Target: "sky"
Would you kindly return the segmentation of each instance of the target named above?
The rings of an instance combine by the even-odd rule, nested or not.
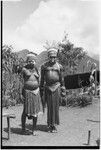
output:
[[[23,49],[27,49],[34,52],[38,54],[46,49],[44,47],[46,41],[49,41],[50,44],[53,41],[59,42],[63,40],[64,34],[67,33],[69,41],[73,43],[75,47],[81,47],[90,55],[99,55],[100,49],[100,44],[99,37],[100,39],[99,30],[99,20],[100,22],[99,12],[100,0],[12,0],[7,0],[9,1],[4,0],[3,5],[3,44],[13,45],[14,51],[19,51]]]

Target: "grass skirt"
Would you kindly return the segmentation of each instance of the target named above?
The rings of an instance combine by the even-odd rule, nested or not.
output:
[[[32,93],[34,92],[29,90],[24,90],[24,100],[25,114],[30,117],[30,116],[34,116],[35,117],[39,115],[41,112],[42,114],[42,105],[40,96],[39,92],[36,94]]]

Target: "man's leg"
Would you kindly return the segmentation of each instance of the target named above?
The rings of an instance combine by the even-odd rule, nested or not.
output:
[[[52,100],[53,98],[52,103],[53,101],[52,105],[53,107],[52,111],[53,109],[52,122],[52,131],[53,133],[57,133],[56,123],[58,126],[59,122],[59,107],[60,93],[60,88],[58,88],[52,95]]]
[[[52,131],[53,133],[57,133],[57,129],[55,125],[52,126]]]

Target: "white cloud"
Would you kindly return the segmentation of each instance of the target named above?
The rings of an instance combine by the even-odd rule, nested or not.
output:
[[[42,1],[41,1],[37,10],[32,13],[23,25],[18,27],[15,32],[8,34],[9,33],[4,34],[4,41],[9,41],[9,43],[13,42],[14,43],[14,47],[16,50],[20,50],[26,48],[27,48],[36,52],[39,53],[44,50],[43,45],[44,45],[46,40],[51,41],[55,40],[58,41],[62,40],[64,31],[66,30],[69,36],[69,38],[73,43],[74,41],[75,46],[80,46],[82,47],[90,53],[99,53],[99,44],[98,23],[98,14],[97,7],[98,9],[97,3],[88,1],[84,2],[85,1],[75,0],[51,0],[46,2]]]

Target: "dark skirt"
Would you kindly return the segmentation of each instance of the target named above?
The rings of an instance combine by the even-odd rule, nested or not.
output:
[[[48,126],[53,125],[51,126],[55,125],[59,125],[59,108],[60,94],[60,87],[59,87],[53,92],[50,90],[46,88],[45,91],[45,98],[47,105],[47,122]]]
[[[42,105],[40,96],[39,91],[36,95],[32,92],[34,91],[26,90],[24,90],[24,102],[25,114],[28,116],[35,116],[35,117],[39,115],[41,112],[42,114]]]

